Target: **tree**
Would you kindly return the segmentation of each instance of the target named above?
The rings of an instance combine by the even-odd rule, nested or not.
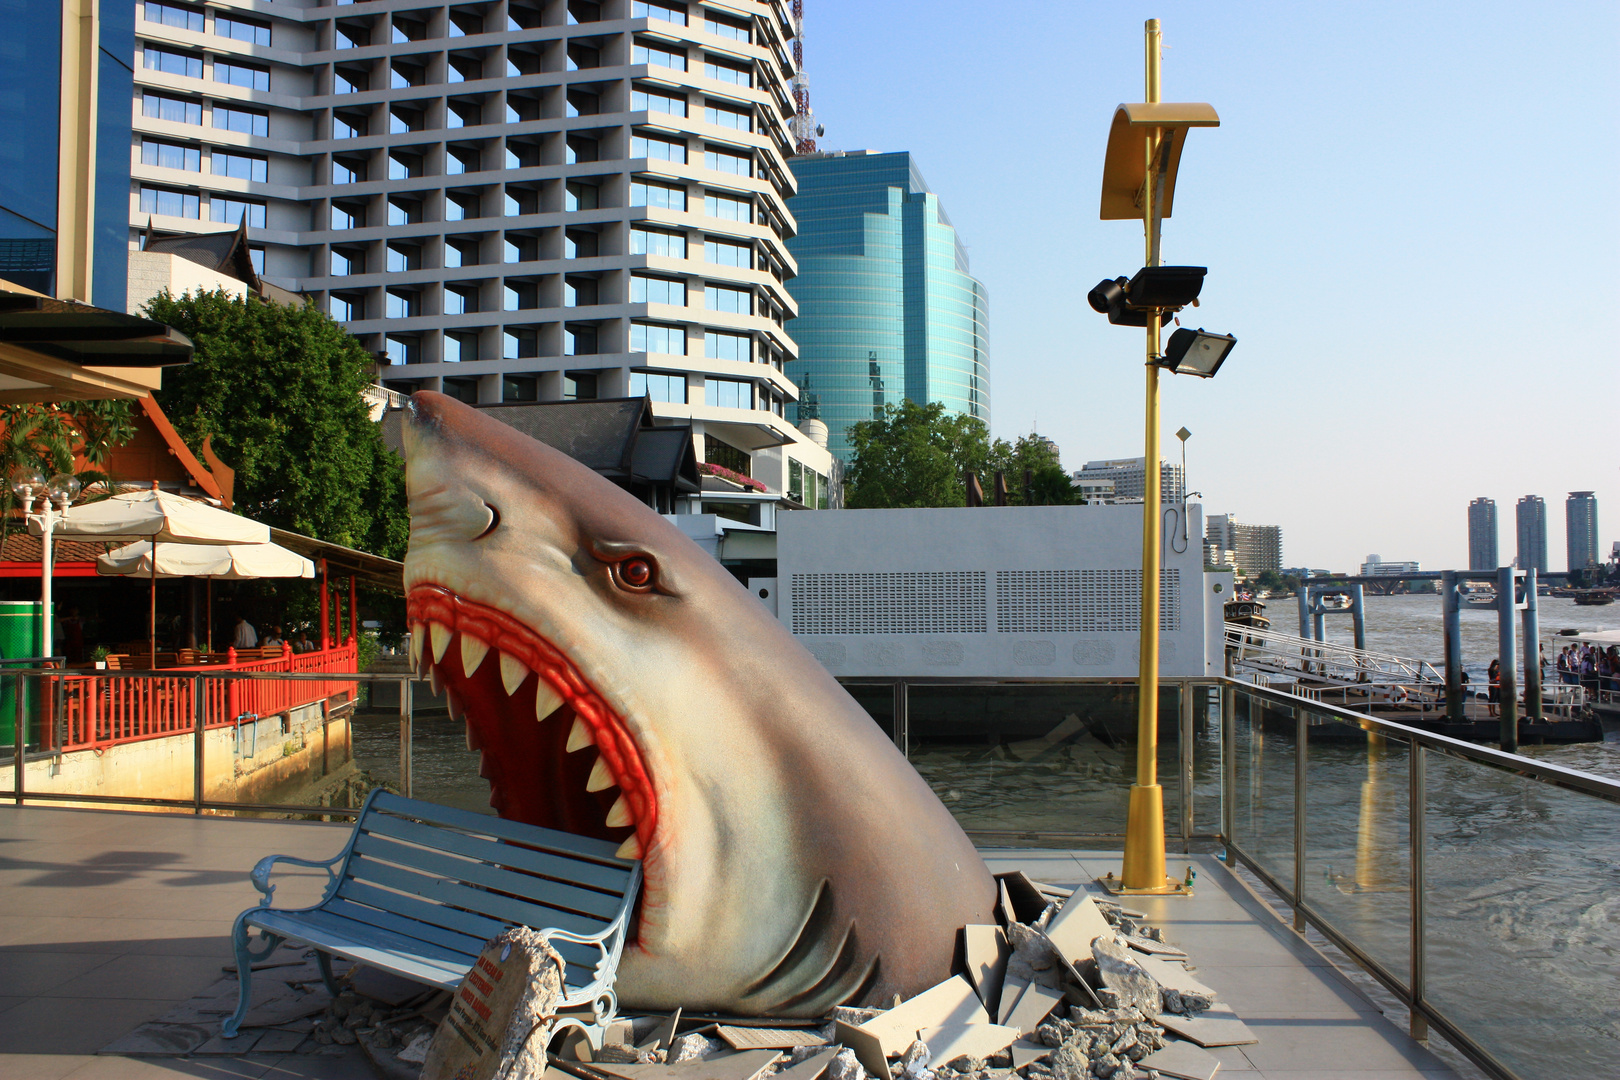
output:
[[[0,542],[11,529],[11,512],[18,504],[8,481],[18,468],[36,468],[46,477],[56,473],[73,472],[86,490],[97,484],[103,485],[100,498],[111,493],[106,465],[111,451],[134,436],[133,403],[127,399],[49,404],[26,403],[0,406]],[[88,467],[74,470],[80,458]]]
[[[948,412],[942,403],[934,402],[922,405],[906,399],[898,405],[885,405],[882,417],[857,422],[847,431],[852,455],[845,471],[845,505],[850,508],[902,508],[965,506],[964,476],[966,472],[983,473],[989,454],[988,429],[982,420]]]
[[[233,297],[221,290],[174,297],[165,291],[146,305],[147,316],[187,333],[196,347],[191,364],[167,370],[158,399],[182,438],[195,449],[210,435],[214,450],[236,470],[234,505],[239,512],[268,524],[392,558],[403,556],[408,530],[401,462],[386,446],[360,395],[370,383],[373,359],[352,336],[314,305],[291,306]]]
[[[988,457],[988,476],[993,477],[995,471],[1003,471],[1009,490],[1009,505],[1066,505],[1083,503],[1083,498],[1062,466],[1056,445],[1050,440],[1035,433],[1018,437],[1012,444],[998,439],[991,445]],[[1028,491],[1024,488],[1027,473],[1030,482]]]

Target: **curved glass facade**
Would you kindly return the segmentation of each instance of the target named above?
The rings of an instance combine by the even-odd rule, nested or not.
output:
[[[802,395],[789,416],[795,421],[817,414],[829,427],[829,448],[842,458],[848,455],[847,428],[906,398],[919,402],[940,401],[952,410],[989,421],[987,295],[983,285],[970,275],[966,253],[950,222],[907,152],[875,154],[857,152],[798,156],[789,162],[800,187],[788,205],[800,228],[787,244],[800,269],[791,287],[800,311],[789,327],[801,350],[786,369]]]

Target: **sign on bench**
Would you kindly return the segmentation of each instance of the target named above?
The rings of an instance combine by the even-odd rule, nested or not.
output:
[[[370,794],[344,851],[324,862],[272,855],[257,863],[250,878],[264,899],[237,917],[232,933],[241,983],[238,1011],[223,1026],[222,1035],[234,1038],[251,1004],[251,966],[286,940],[314,946],[329,992],[336,994],[329,958],[336,955],[428,985],[454,991],[488,941],[510,926],[528,926],[542,932],[567,964],[561,1008],[588,1011],[577,1022],[596,1046],[617,1009],[614,981],[641,875],[641,863],[616,857],[617,844],[401,797],[379,789]],[[271,908],[275,887],[268,879],[277,862],[326,869],[329,881],[321,901],[305,909]]]

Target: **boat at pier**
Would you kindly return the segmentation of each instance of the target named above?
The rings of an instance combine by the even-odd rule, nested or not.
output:
[[[1615,589],[1594,588],[1571,591],[1570,596],[1576,606],[1605,606],[1615,603]]]

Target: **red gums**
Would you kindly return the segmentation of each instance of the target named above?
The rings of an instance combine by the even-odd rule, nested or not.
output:
[[[411,590],[407,602],[407,615],[411,625],[439,623],[459,633],[468,634],[520,660],[559,693],[579,717],[587,723],[600,754],[635,816],[637,838],[645,859],[656,833],[657,807],[653,787],[639,752],[620,717],[594,690],[567,656],[535,631],[501,610],[463,599],[440,585],[418,585]],[[423,654],[431,657],[431,642],[423,642]]]

